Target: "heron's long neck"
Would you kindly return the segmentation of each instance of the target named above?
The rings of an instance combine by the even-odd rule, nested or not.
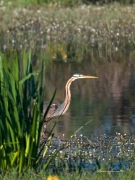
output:
[[[69,82],[67,82],[65,87],[66,93],[65,101],[63,102],[64,106],[64,109],[62,113],[64,114],[67,110],[69,107],[71,99],[71,94],[70,87],[73,80],[72,78],[67,81]]]

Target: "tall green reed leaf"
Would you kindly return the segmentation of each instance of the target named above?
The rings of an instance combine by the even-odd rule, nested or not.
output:
[[[0,167],[4,169],[8,169],[12,167],[18,167],[18,171],[20,172],[24,171],[27,167],[35,167],[38,165],[39,159],[41,160],[42,153],[38,154],[39,148],[40,136],[45,116],[47,115],[47,111],[43,116],[43,91],[44,83],[43,85],[44,69],[44,64],[42,59],[41,65],[41,69],[36,72],[33,71],[31,56],[31,50],[24,49],[22,55],[22,59],[17,51],[11,52],[9,57],[5,54],[0,53],[0,158]],[[53,97],[50,103],[50,106],[53,100],[54,96]],[[47,110],[49,110],[49,106]]]

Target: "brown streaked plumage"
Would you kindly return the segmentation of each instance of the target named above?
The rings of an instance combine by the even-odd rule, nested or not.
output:
[[[64,101],[61,105],[58,101],[53,101],[51,105],[47,115],[45,119],[45,122],[47,122],[56,117],[60,117],[59,116],[64,114],[68,109],[70,104],[71,99],[71,95],[70,88],[72,82],[77,79],[86,78],[99,78],[95,76],[87,76],[79,74],[74,74],[67,82],[65,88],[66,92],[66,96]],[[49,101],[45,101],[47,102],[44,102],[43,109],[43,114],[44,114],[46,110],[49,103]]]

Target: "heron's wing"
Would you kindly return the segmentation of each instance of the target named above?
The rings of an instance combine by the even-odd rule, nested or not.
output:
[[[48,121],[52,119],[54,114],[60,105],[61,104],[57,101],[53,101],[50,107],[46,117],[45,120]],[[43,103],[43,115],[45,113],[47,108],[49,104],[49,101],[47,101]]]

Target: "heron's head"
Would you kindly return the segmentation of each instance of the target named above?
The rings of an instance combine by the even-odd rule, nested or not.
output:
[[[73,81],[77,79],[84,78],[99,78],[95,76],[91,76],[79,74],[75,74],[72,76],[73,80]]]

